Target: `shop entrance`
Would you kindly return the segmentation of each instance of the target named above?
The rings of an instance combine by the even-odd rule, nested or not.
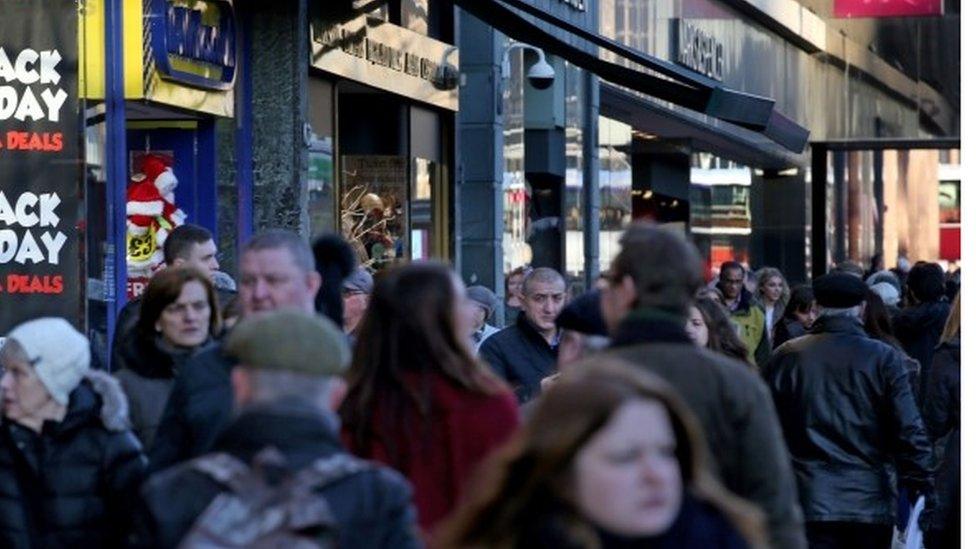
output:
[[[338,178],[337,205],[340,230],[353,246],[360,263],[373,270],[379,270],[395,262],[450,257],[450,180],[444,147],[445,120],[440,112],[415,105],[394,95],[349,82],[342,82],[337,86],[338,138]]]

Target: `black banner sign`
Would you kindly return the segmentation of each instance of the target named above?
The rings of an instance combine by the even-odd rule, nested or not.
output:
[[[82,290],[80,284],[79,218],[81,185],[78,112],[78,8],[75,0],[0,0],[0,176],[0,336],[19,323],[40,316],[61,316],[80,326]]]

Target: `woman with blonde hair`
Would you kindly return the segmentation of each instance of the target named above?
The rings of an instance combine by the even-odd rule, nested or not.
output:
[[[768,341],[773,342],[773,329],[783,316],[790,298],[790,289],[781,272],[773,267],[764,267],[757,272],[756,303],[764,313]]]
[[[531,417],[509,444],[493,456],[461,507],[440,529],[433,545],[440,548],[474,547],[527,548],[703,547],[720,548],[766,547],[760,510],[726,492],[706,470],[706,449],[695,419],[665,382],[623,361],[602,357],[580,362],[539,399]]]
[[[922,413],[926,428],[936,448],[936,455],[941,457],[935,476],[935,489],[930,501],[926,501],[926,508],[921,520],[927,548],[960,547],[960,427],[960,356],[961,312],[960,293],[956,294],[939,344],[934,353],[925,394],[922,400]]]

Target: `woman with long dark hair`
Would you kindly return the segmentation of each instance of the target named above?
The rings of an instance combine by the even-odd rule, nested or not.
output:
[[[705,470],[706,449],[694,418],[670,388],[662,381],[625,362],[603,357],[580,362],[537,401],[536,409],[516,437],[486,466],[470,496],[438,533],[435,546],[444,549],[476,547],[511,548],[531,547],[588,549],[626,547],[658,548],[701,547],[724,549],[766,546],[760,511],[725,491]]]
[[[459,278],[445,265],[434,263],[416,263],[384,270],[376,279],[372,298],[361,324],[348,379],[350,389],[339,411],[343,424],[343,438],[353,453],[361,457],[378,460],[400,471],[412,483],[421,526],[428,531],[453,508],[474,467],[491,451],[505,442],[518,425],[518,408],[513,392],[485,366],[478,362],[468,341],[464,290]]]
[[[146,449],[151,447],[177,373],[192,355],[211,344],[221,331],[222,321],[217,295],[208,275],[197,269],[188,267],[169,267],[153,276],[143,297],[138,321],[134,329],[129,331],[120,346],[118,369],[115,373],[128,399],[133,430]]]
[[[698,298],[692,304],[689,311],[689,316],[686,326],[686,331],[696,345],[707,348],[719,353],[749,364],[748,350],[737,334],[735,327],[729,317],[726,308],[715,301],[707,298]]]

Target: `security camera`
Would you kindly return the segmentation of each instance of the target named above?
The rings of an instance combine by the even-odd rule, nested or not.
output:
[[[539,61],[531,66],[528,70],[526,75],[532,88],[543,90],[550,88],[554,82],[555,74],[553,67],[546,62],[545,58],[540,56]]]
[[[433,85],[436,89],[445,91],[454,89],[458,87],[460,74],[457,67],[449,63],[445,63],[438,66],[436,70]]]
[[[515,49],[524,49],[532,51],[535,54],[537,61],[528,68],[525,75],[529,81],[530,85],[535,89],[544,90],[551,87],[555,78],[555,71],[552,66],[547,63],[544,52],[540,48],[519,42],[517,42],[508,46],[504,51],[502,63],[502,79],[506,80],[511,77],[510,56],[510,52]]]

